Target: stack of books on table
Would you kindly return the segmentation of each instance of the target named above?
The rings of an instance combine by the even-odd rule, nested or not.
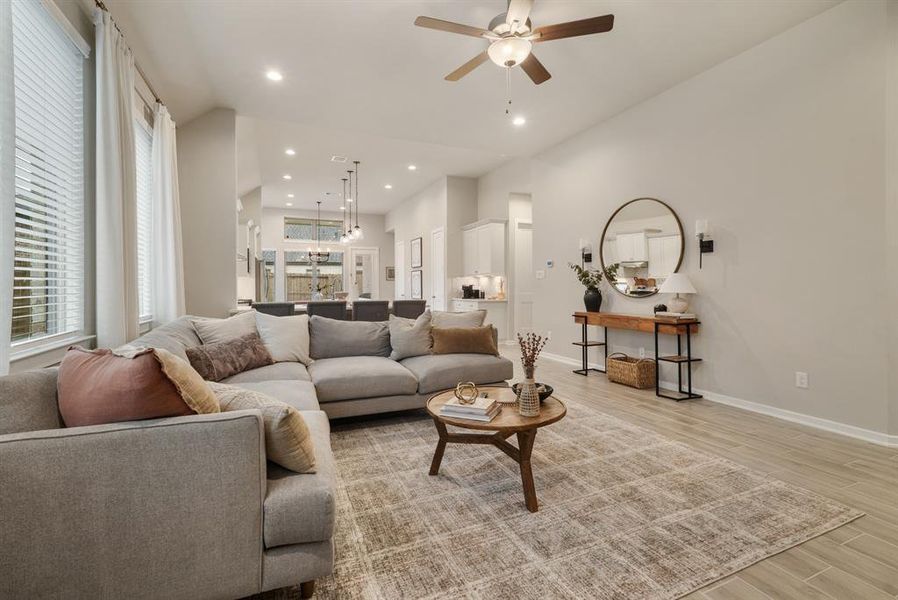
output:
[[[653,314],[657,320],[695,320],[697,316],[693,313],[678,313],[670,312],[660,311]]]
[[[485,422],[491,421],[501,410],[501,405],[485,393],[481,393],[472,404],[463,404],[457,398],[453,398],[446,402],[440,410],[440,415],[456,419],[464,419]]]

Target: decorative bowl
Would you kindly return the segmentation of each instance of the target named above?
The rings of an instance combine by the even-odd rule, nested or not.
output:
[[[554,391],[553,387],[546,384],[537,382],[536,385],[539,398],[541,403],[551,396]],[[511,387],[512,391],[519,396],[522,383],[514,383]]]

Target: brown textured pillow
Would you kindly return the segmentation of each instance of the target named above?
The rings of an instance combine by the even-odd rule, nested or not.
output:
[[[300,412],[295,408],[260,392],[220,383],[211,383],[210,385],[217,397],[223,412],[252,409],[259,410],[262,414],[264,424],[266,453],[267,458],[285,468],[298,473],[316,473],[316,459],[310,431]]]
[[[59,411],[66,426],[70,427],[206,413],[219,412],[218,403],[210,388],[187,363],[165,350],[148,348],[131,349],[127,355],[118,355],[107,349],[91,350],[73,346],[65,355],[59,369],[57,383]]]
[[[481,327],[459,328],[440,328],[434,327],[431,332],[433,339],[433,354],[472,353],[498,355],[498,350],[494,338],[493,329],[491,325]]]
[[[251,333],[237,338],[198,346],[186,349],[186,353],[191,365],[205,380],[218,381],[247,370],[275,363],[258,333]]]

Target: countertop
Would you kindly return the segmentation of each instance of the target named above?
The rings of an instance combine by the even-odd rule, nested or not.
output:
[[[467,298],[455,297],[450,300],[456,301],[479,302],[502,303],[506,303],[508,299],[485,299]]]

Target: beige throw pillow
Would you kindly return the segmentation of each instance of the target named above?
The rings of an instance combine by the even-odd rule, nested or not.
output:
[[[390,358],[395,361],[411,357],[430,354],[432,350],[431,325],[431,312],[427,310],[414,320],[390,315],[389,320],[390,343],[392,348]]]
[[[209,385],[189,363],[168,351],[161,348],[153,348],[154,354],[161,367],[163,372],[175,386],[185,403],[197,414],[207,414],[220,412],[219,404],[215,395]]]
[[[203,344],[209,344],[235,339],[253,333],[257,333],[255,310],[249,310],[225,319],[209,318],[196,318],[191,320],[197,335]]]
[[[486,317],[487,311],[483,309],[460,312],[433,311],[431,322],[432,327],[437,328],[460,328],[481,327]]]
[[[222,412],[252,409],[259,410],[262,414],[264,425],[266,454],[268,459],[285,468],[298,473],[316,473],[316,460],[311,433],[300,412],[293,407],[260,392],[229,385],[216,383],[209,383],[219,402]]]
[[[309,354],[310,339],[308,315],[282,316],[276,316],[256,311],[256,326],[263,342],[275,362],[299,362],[307,366],[313,362]]]

